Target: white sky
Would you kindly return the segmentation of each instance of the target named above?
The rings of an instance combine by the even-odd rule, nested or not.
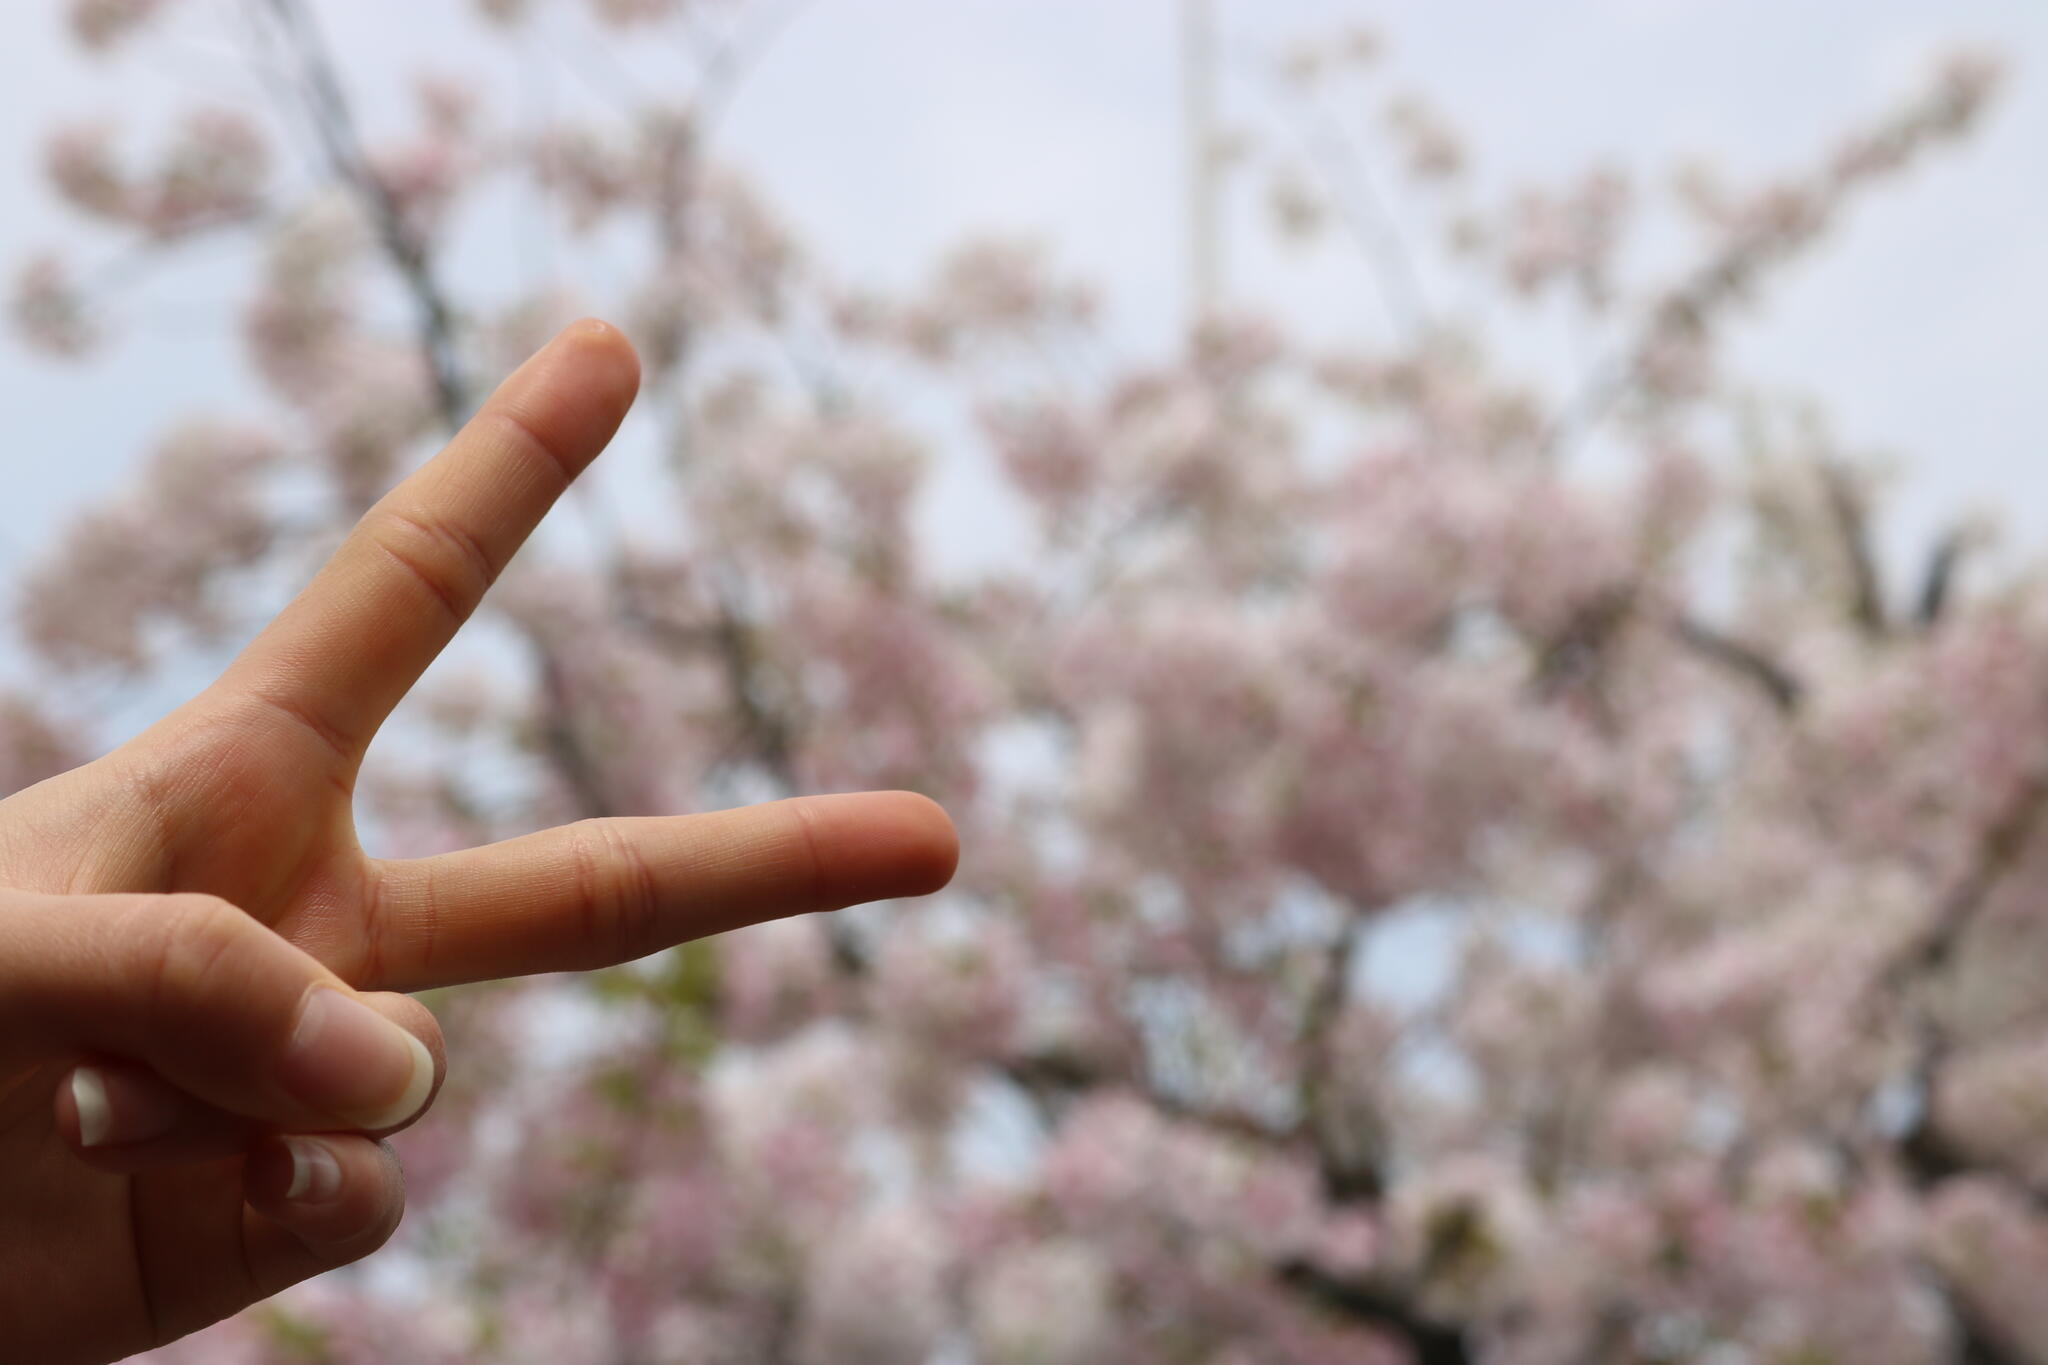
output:
[[[1237,45],[1268,50],[1357,16],[1387,33],[1400,78],[1429,92],[1463,130],[1496,184],[1568,172],[1600,158],[1652,173],[1681,153],[1707,153],[1734,169],[1792,168],[1848,121],[1883,106],[1951,39],[1971,39],[2004,52],[2017,77],[1971,146],[1862,206],[1833,247],[1794,269],[1741,340],[1746,369],[1814,391],[1852,444],[1895,454],[1909,470],[1890,540],[1914,546],[1960,510],[1998,508],[2029,548],[2048,542],[2048,347],[2048,5],[2016,0],[1565,0],[1355,4],[1342,0],[1217,0]],[[1137,348],[1161,345],[1181,316],[1183,268],[1176,26],[1172,0],[820,0],[797,19],[750,78],[720,138],[727,154],[745,161],[816,251],[846,276],[893,283],[913,277],[937,249],[978,228],[1035,233],[1107,292],[1118,334]],[[8,418],[0,515],[0,578],[10,573],[76,506],[117,487],[148,433],[179,412],[247,402],[226,290],[245,277],[232,257],[185,267],[139,294],[122,344],[84,369],[47,364],[0,340],[0,411]],[[226,49],[189,39],[149,61],[100,66],[70,55],[51,3],[15,7],[0,43],[0,262],[78,233],[37,181],[40,132],[56,120],[125,105],[135,122],[194,90],[246,99],[251,86]],[[417,66],[495,69],[529,101],[573,100],[588,76],[512,63],[467,20],[465,0],[326,0],[320,11],[371,111]],[[1230,262],[1233,293],[1325,331],[1370,321],[1370,304],[1355,262],[1304,268],[1241,252]],[[180,0],[233,18],[235,0]]]

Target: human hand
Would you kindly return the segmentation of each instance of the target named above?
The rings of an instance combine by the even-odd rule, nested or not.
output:
[[[400,992],[496,977],[608,965],[755,920],[937,890],[953,870],[956,836],[938,807],[908,792],[805,798],[695,817],[591,820],[473,850],[414,860],[376,860],[359,847],[350,803],[366,745],[560,493],[609,441],[638,387],[638,360],[616,329],[590,321],[570,327],[508,379],[444,451],[372,508],[318,576],[206,691],[112,754],[0,802],[0,1358],[52,1365],[107,1361],[171,1340],[382,1245],[401,1216],[401,1175],[379,1137],[417,1118],[444,1068],[440,1035],[427,1009]]]

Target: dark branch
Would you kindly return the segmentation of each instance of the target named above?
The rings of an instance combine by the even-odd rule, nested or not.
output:
[[[1673,620],[1672,628],[1679,641],[1711,662],[1735,672],[1756,685],[1766,694],[1778,710],[1789,715],[1798,709],[1804,694],[1803,683],[1786,668],[1757,648],[1690,617],[1681,615]]]
[[[1959,1334],[1959,1365],[2044,1365],[2038,1354],[2008,1344],[2003,1334],[1995,1330],[1964,1298],[1951,1288],[1948,1294],[1949,1305]]]
[[[1923,1112],[1897,1148],[1906,1174],[1916,1188],[1925,1189],[1952,1178],[1971,1173],[1976,1167],[1936,1126],[1932,1116],[1933,1102],[1932,1086],[1923,1089]]]
[[[1351,1282],[1305,1260],[1290,1260],[1273,1267],[1278,1282],[1302,1294],[1324,1309],[1395,1337],[1409,1348],[1414,1365],[1473,1365],[1460,1327],[1423,1314],[1385,1287]],[[999,1068],[1031,1098],[1045,1123],[1053,1123],[1064,1101],[1113,1081],[1098,1069],[1070,1058],[1048,1057],[1014,1059]],[[1203,1129],[1222,1138],[1302,1154],[1302,1140],[1248,1115],[1199,1107],[1141,1085],[1144,1101],[1175,1122]],[[1329,989],[1326,977],[1311,1008],[1312,1024],[1325,1032],[1338,1010],[1326,1001],[1342,999],[1342,991]],[[1364,1191],[1333,1192],[1333,1198],[1364,1197]],[[1342,941],[1352,943],[1356,931],[1347,930]],[[1366,1175],[1378,1189],[1378,1173]]]
[[[1945,897],[1927,931],[1908,944],[1884,978],[1886,984],[1897,988],[1944,969],[2001,878],[2016,864],[2032,842],[2048,809],[2048,772],[2037,772],[2022,786],[2003,815],[1983,832],[1968,871]]]
[[[1938,1073],[1949,1052],[1949,1039],[1925,999],[1925,985],[1952,963],[1956,950],[1999,882],[2018,861],[2035,836],[2048,809],[2048,773],[2037,773],[2022,787],[2002,817],[1983,832],[1967,871],[1945,896],[1926,930],[1908,942],[1879,977],[1866,1003],[1881,1009],[1889,1000],[1907,999],[1917,1034],[1911,1078],[1922,1100],[1915,1127],[1901,1142],[1901,1152],[1910,1170],[1924,1185],[1960,1171],[1962,1158],[1935,1129]]]
[[[538,732],[543,756],[574,795],[580,813],[586,817],[608,817],[619,813],[607,794],[599,766],[591,757],[577,731],[567,683],[562,667],[549,648],[531,631],[527,636],[538,658],[542,696],[544,705]]]
[[[405,220],[384,179],[372,168],[362,146],[351,108],[329,52],[315,22],[300,0],[267,0],[274,17],[295,50],[303,70],[311,117],[332,171],[358,197],[370,215],[384,249],[398,271],[419,315],[422,347],[433,380],[439,412],[450,431],[460,427],[469,413],[454,336],[453,315],[446,296],[430,266],[425,243]]]
[[[1278,1268],[1279,1281],[1301,1292],[1327,1310],[1394,1335],[1410,1348],[1414,1365],[1470,1365],[1473,1359],[1460,1327],[1428,1317],[1384,1290],[1339,1278],[1305,1261],[1291,1261]]]
[[[797,789],[793,740],[787,720],[762,693],[756,634],[731,601],[721,601],[715,632],[717,649],[744,734],[754,754],[778,784],[792,793]]]
[[[1932,626],[1942,617],[1954,588],[1954,582],[1959,563],[1969,543],[1967,535],[1958,529],[1945,535],[1937,545],[1929,561],[1917,602],[1915,616],[1916,622],[1923,627]]]
[[[1537,698],[1548,701],[1575,687],[1597,680],[1609,646],[1634,611],[1636,595],[1633,589],[1623,585],[1597,593],[1572,614],[1563,629],[1538,652],[1530,685]]]
[[[1913,1126],[1900,1141],[1896,1150],[1912,1183],[1922,1191],[1961,1175],[1987,1171],[2013,1183],[2040,1207],[2045,1192],[1972,1158],[1939,1129],[1938,1072],[1949,1054],[1949,1039],[1914,988],[1946,967],[1996,885],[2024,853],[2038,831],[2048,804],[2048,775],[2038,775],[2020,790],[2005,816],[1985,831],[1970,869],[1944,901],[1927,933],[1911,944],[1882,979],[1885,998],[1912,991],[1920,1037],[1913,1072],[1921,1109]],[[1956,1326],[1961,1365],[2044,1365],[2040,1357],[2013,1345],[1969,1302],[1966,1292],[1937,1275]]]
[[[1334,1203],[1375,1200],[1384,1192],[1385,1180],[1378,1162],[1378,1134],[1339,1131],[1340,1116],[1333,1109],[1331,1092],[1337,1062],[1332,1035],[1347,997],[1350,969],[1360,934],[1359,922],[1355,919],[1345,926],[1328,950],[1321,977],[1306,1012],[1301,1033],[1303,1059],[1300,1099],[1304,1127],[1315,1149],[1324,1193]],[[1363,1120],[1369,1128],[1377,1121],[1370,1117]]]
[[[1026,1093],[1048,1124],[1076,1097],[1101,1088],[1129,1084],[1149,1106],[1171,1120],[1233,1142],[1246,1143],[1299,1155],[1299,1144],[1291,1134],[1254,1115],[1240,1110],[1204,1106],[1167,1093],[1128,1074],[1116,1074],[1067,1056],[1041,1054],[1006,1060],[997,1065],[1002,1074]]]
[[[1881,584],[1877,570],[1864,498],[1847,469],[1836,461],[1822,460],[1818,466],[1830,515],[1841,543],[1850,578],[1848,608],[1852,618],[1867,636],[1876,637],[1885,633],[1887,622]]]

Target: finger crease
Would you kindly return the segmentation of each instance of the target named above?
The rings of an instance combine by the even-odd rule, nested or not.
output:
[[[164,1345],[163,1318],[157,1302],[157,1293],[144,1258],[144,1232],[139,1204],[139,1179],[133,1175],[123,1176],[130,1249],[149,1342],[153,1346]]]
[[[615,868],[618,906],[616,916],[621,951],[637,955],[652,950],[656,943],[656,929],[659,919],[659,906],[655,878],[640,850],[615,825],[600,825]]]
[[[445,580],[443,576],[426,568],[422,562],[386,541],[378,540],[378,547],[392,560],[419,581],[434,599],[440,603],[455,622],[459,623],[467,619],[470,609],[461,596]],[[394,517],[431,535],[435,533],[422,523],[395,513]]]
[[[568,841],[569,870],[575,901],[582,924],[585,942],[597,943],[602,917],[602,896],[598,859],[590,844],[588,832],[572,828]]]
[[[248,693],[254,700],[318,738],[343,765],[354,764],[358,745],[354,738],[323,719],[316,713],[288,696],[254,688]]]
[[[545,437],[534,424],[514,410],[507,408],[496,409],[496,414],[515,434],[525,444],[529,445],[545,457],[558,474],[564,487],[573,481],[579,472],[555,442]]]
[[[495,580],[503,566],[478,537],[458,520],[416,515],[410,512],[393,509],[386,513],[395,521],[409,527],[419,534],[448,546],[467,564],[477,579],[486,587]]]
[[[387,981],[386,940],[391,906],[387,893],[384,871],[379,863],[372,861],[367,864],[365,872],[361,981],[367,984],[380,985]]]
[[[800,799],[790,802],[801,835],[806,858],[809,888],[809,897],[803,908],[803,912],[813,912],[827,907],[829,903],[824,894],[825,870],[823,861],[819,854],[814,827],[814,814],[807,802]]]

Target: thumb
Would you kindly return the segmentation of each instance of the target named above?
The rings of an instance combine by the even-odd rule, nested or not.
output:
[[[229,1113],[289,1131],[386,1131],[411,1120],[426,1106],[436,1080],[435,1058],[418,1036],[385,1017],[319,962],[225,901],[209,896],[42,896],[0,893],[0,1074],[68,1053],[105,1053],[139,1063],[176,1088]],[[107,1129],[117,1121],[105,1098],[87,1089],[74,1094],[82,1145],[119,1139]]]

